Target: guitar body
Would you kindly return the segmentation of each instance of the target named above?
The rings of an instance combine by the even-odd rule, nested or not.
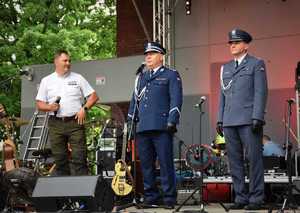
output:
[[[120,196],[124,196],[129,194],[132,191],[133,187],[131,184],[132,184],[132,177],[130,173],[130,168],[127,167],[126,163],[122,160],[118,160],[118,161],[115,166],[115,174],[112,181],[111,186],[116,195]],[[128,181],[126,177],[127,176],[128,176],[130,180]]]

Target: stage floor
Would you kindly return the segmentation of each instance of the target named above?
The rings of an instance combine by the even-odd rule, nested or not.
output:
[[[142,209],[138,209],[135,207],[131,207],[121,211],[119,212],[138,213],[155,213],[153,212],[161,213],[165,213],[174,212],[175,209],[171,210],[164,209],[162,208]],[[222,213],[226,212],[225,210],[220,204],[216,203],[209,203],[209,204],[205,206],[205,208],[206,212],[211,213]],[[191,206],[183,206],[180,210],[179,212],[182,212],[191,213],[199,211],[199,206],[195,205]],[[230,210],[230,213],[248,213],[252,212],[263,213],[267,213],[268,211],[267,207],[266,209],[262,210],[253,211],[241,210]],[[300,208],[296,209],[298,210],[284,210],[285,213],[300,213]],[[278,211],[278,207],[277,209],[272,211],[274,213],[275,213]],[[228,205],[230,204],[226,204],[224,205]]]

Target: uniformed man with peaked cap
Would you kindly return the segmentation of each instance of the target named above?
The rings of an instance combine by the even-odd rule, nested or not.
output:
[[[262,157],[262,142],[265,109],[266,107],[268,89],[267,84],[266,70],[264,61],[248,54],[249,43],[252,41],[252,36],[246,31],[239,29],[233,29],[229,34],[229,46],[233,59],[222,66],[220,76],[220,83],[221,85],[217,126],[217,132],[221,135],[224,133],[230,168],[235,195],[235,203],[229,208],[238,209],[255,210],[260,209],[264,198],[264,173]],[[249,188],[248,190],[245,183],[244,160],[246,157],[249,161],[250,177]]]
[[[136,79],[135,89],[128,113],[128,122],[132,121],[133,117],[137,115],[138,119],[136,130],[136,138],[138,145],[138,152],[141,163],[144,180],[144,190],[145,206],[151,206],[160,204],[161,196],[166,209],[173,209],[176,202],[176,191],[175,172],[173,160],[173,136],[176,131],[176,127],[179,121],[182,103],[182,85],[180,76],[178,72],[163,66],[163,57],[166,52],[165,48],[159,42],[150,42],[145,45],[144,51],[146,68],[139,72]],[[160,168],[160,177],[162,192],[162,196],[156,184],[155,165],[156,158],[159,160]]]

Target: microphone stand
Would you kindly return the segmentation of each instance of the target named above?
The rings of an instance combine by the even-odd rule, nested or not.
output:
[[[193,195],[197,192],[199,192],[200,204],[200,210],[192,211],[195,212],[204,213],[208,213],[205,209],[205,203],[203,200],[203,186],[204,182],[203,179],[204,169],[200,169],[201,173],[200,177],[198,181],[196,181],[196,183],[198,186],[183,202],[182,204],[181,204],[176,208],[174,212],[178,212],[181,208],[189,199],[193,197]],[[201,99],[200,103],[195,105],[195,108],[198,108],[200,112],[199,127],[199,144],[198,144],[200,151],[200,159],[201,167],[203,167],[204,160],[203,157],[203,152],[204,150],[202,146],[202,142],[201,138],[202,134],[202,119],[204,112],[202,108],[202,106],[206,99],[202,98]],[[230,210],[221,202],[218,203],[223,207],[226,212],[227,212]],[[185,212],[190,213],[191,211],[192,210],[188,210],[186,211],[182,211]],[[199,184],[198,182],[199,180]]]
[[[292,156],[291,158],[292,152],[291,154],[292,145],[290,141],[290,120],[292,112],[291,107],[292,103],[294,102],[290,99],[291,100],[287,100],[288,106],[287,112],[287,116],[286,135],[285,147],[286,151],[285,156],[285,160],[287,164],[287,165],[288,185],[287,185],[285,190],[283,192],[284,196],[281,195],[280,197],[284,197],[284,200],[281,209],[278,210],[278,213],[284,213],[285,208],[286,209],[297,209],[297,203],[292,193],[293,189],[300,193],[300,190],[293,184],[292,177]],[[274,206],[271,206],[268,211],[268,212],[272,212],[272,210]]]
[[[203,176],[204,172],[202,168],[201,174],[199,180],[199,185],[191,194],[191,195],[184,200],[182,204],[181,204],[176,208],[174,212],[178,212],[182,207],[189,199],[193,197],[193,195],[197,192],[199,192],[200,204],[200,210],[195,212],[203,213],[207,213],[207,211],[205,211],[205,205],[203,199]],[[195,105],[195,107],[199,109],[200,113],[199,130],[199,141],[200,155],[200,159],[201,167],[203,164],[203,153],[201,136],[202,136],[201,132],[202,128],[202,117],[204,113],[204,112],[202,109],[202,104],[205,102],[202,99],[200,103]],[[189,211],[186,212],[190,212],[190,209]],[[198,182],[197,180],[196,182]],[[184,210],[183,212],[185,212]]]
[[[136,189],[137,183],[137,162],[136,164],[137,158],[136,159],[137,154],[137,150],[136,133],[136,128],[138,121],[138,115],[137,117],[138,112],[138,108],[139,102],[137,97],[134,104],[134,107],[132,121],[130,124],[130,127],[128,127],[129,132],[128,133],[128,138],[129,140],[133,140],[133,147],[134,145],[133,154],[133,160],[132,158],[133,164],[133,168],[134,172],[133,177],[133,198],[131,203],[128,203],[121,206],[115,206],[113,210],[113,212],[119,212],[120,210],[128,208],[134,206],[139,209],[141,208],[137,201],[137,193]],[[139,81],[137,86],[138,90],[139,92],[140,90],[140,81]],[[141,75],[140,79],[142,77]]]
[[[182,161],[182,146],[184,145],[184,141],[182,140],[180,140],[179,143],[179,170],[180,168],[179,173],[180,177],[182,177],[182,172],[183,168]]]

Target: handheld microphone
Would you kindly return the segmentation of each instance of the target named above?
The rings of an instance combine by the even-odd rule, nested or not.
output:
[[[59,96],[57,96],[55,102],[55,103],[59,104],[61,99],[61,97]],[[56,118],[57,112],[57,111],[54,111],[54,115]]]
[[[194,106],[195,108],[199,108],[206,100],[206,96],[201,96],[199,103],[195,104]]]

